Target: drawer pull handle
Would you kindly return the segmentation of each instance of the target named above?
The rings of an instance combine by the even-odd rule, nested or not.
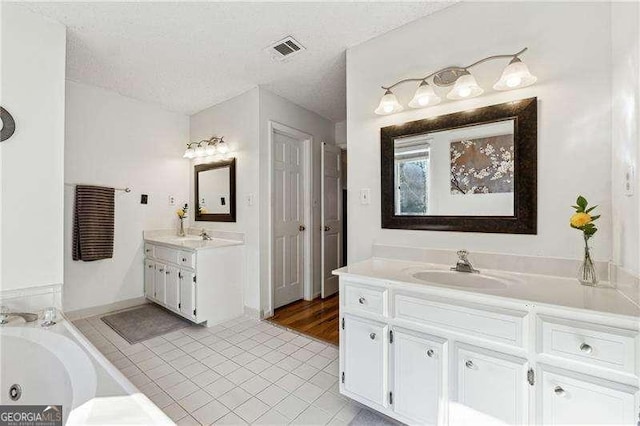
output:
[[[471,360],[467,360],[465,364],[467,368],[472,369],[476,366],[474,364]]]
[[[370,333],[369,337],[370,337],[371,340],[375,340],[376,336],[376,333]]]
[[[359,300],[359,302],[362,306],[365,302],[365,298],[364,297],[360,297]]]
[[[563,397],[566,395],[566,391],[560,386],[556,386],[554,389],[554,393],[558,396]]]
[[[593,350],[593,348],[589,345],[585,343],[582,343],[579,348],[581,351],[587,354],[591,354]]]
[[[428,351],[427,349],[426,355],[431,358],[432,357],[435,355],[434,350],[430,349]]]

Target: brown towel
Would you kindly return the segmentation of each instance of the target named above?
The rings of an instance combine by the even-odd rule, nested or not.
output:
[[[114,189],[94,186],[76,185],[73,231],[73,245],[72,252],[73,260],[93,261],[103,259],[112,258],[113,254],[114,230]]]

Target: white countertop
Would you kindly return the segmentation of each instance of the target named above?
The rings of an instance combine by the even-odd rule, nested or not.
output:
[[[213,238],[210,240],[204,240],[200,237],[196,237],[189,235],[185,237],[171,236],[145,236],[144,241],[149,243],[167,246],[181,249],[196,250],[211,249],[231,246],[242,245],[245,243],[241,241],[217,238]]]
[[[503,277],[512,282],[505,288],[474,288],[450,286],[419,280],[411,275],[416,272],[427,270],[449,270],[451,265],[444,265],[377,258],[373,258],[355,263],[333,271],[334,274],[346,277],[362,277],[392,283],[397,283],[445,289],[449,291],[494,296],[519,301],[524,301],[554,306],[567,307],[634,317],[640,317],[640,307],[633,303],[621,293],[612,287],[589,287],[581,285],[575,278],[569,278],[488,270],[480,271],[495,276]]]

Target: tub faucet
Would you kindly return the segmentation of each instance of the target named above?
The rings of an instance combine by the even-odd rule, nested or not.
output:
[[[470,273],[479,273],[480,271],[474,268],[468,259],[468,251],[463,249],[457,252],[458,260],[455,267],[452,267],[451,270],[459,272]]]
[[[32,322],[37,321],[38,315],[33,313],[16,313],[10,312],[6,306],[0,306],[0,325],[4,325],[4,324],[8,323],[8,319],[11,317],[19,317],[23,318],[25,322]]]
[[[207,231],[203,228],[200,234],[203,240],[210,240],[213,238],[206,232]]]

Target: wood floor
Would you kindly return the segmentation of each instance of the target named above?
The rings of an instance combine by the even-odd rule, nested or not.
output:
[[[333,344],[338,346],[339,340],[339,298],[337,294],[324,299],[318,298],[312,301],[299,300],[283,307],[276,309],[273,317],[269,318],[269,321],[300,332]]]

